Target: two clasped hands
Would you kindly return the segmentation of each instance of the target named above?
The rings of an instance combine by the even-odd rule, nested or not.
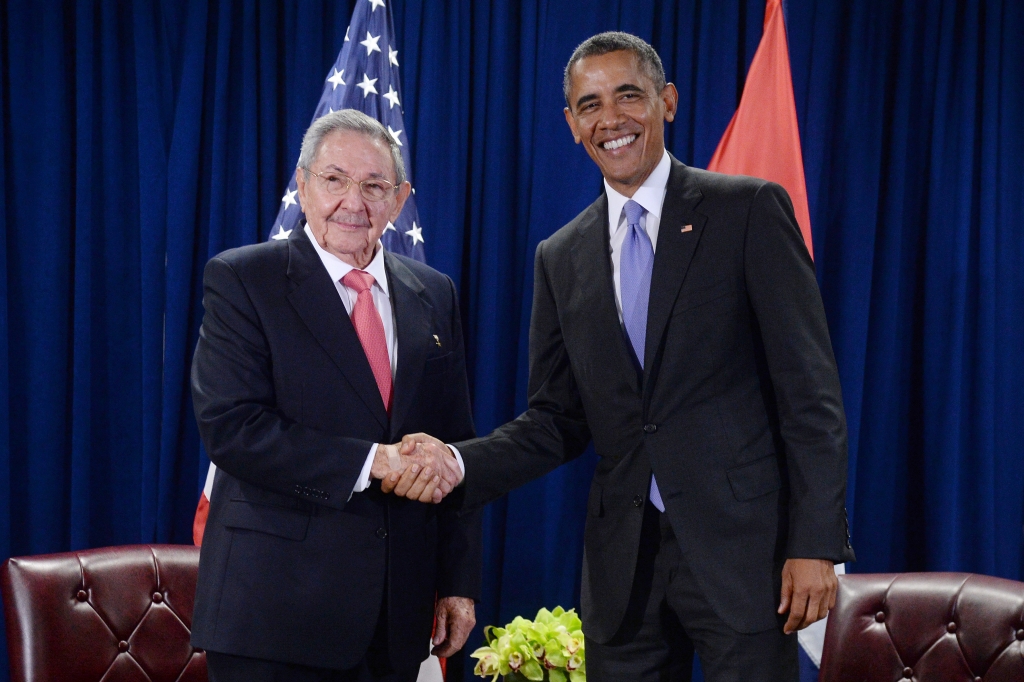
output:
[[[381,480],[382,491],[426,503],[438,503],[461,482],[463,475],[462,469],[451,450],[442,442],[426,434],[420,433],[405,436],[400,443],[379,445],[371,468],[371,477]]]

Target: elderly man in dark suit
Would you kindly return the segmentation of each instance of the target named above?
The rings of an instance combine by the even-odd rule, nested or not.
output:
[[[725,176],[685,167],[665,151],[663,130],[676,114],[677,94],[651,45],[629,34],[607,32],[577,47],[565,70],[566,119],[573,135],[603,172],[605,191],[590,207],[537,247],[530,341],[529,409],[485,438],[453,444],[465,461],[464,501],[467,507],[483,504],[581,454],[592,440],[599,458],[588,501],[582,595],[588,678],[595,682],[688,680],[695,650],[709,682],[760,682],[798,678],[796,630],[826,616],[838,587],[832,564],[853,559],[844,507],[846,480],[846,427],[837,372],[811,260],[799,232],[788,195],[777,185],[754,178]],[[439,441],[417,434],[402,449],[441,452]],[[394,490],[401,494],[418,480],[408,471]]]
[[[473,625],[474,600],[480,589],[480,522],[477,515],[455,516],[459,493],[432,505],[461,475],[452,456],[402,458],[391,444],[409,432],[430,430],[451,441],[473,437],[457,294],[450,279],[420,263],[384,251],[379,240],[389,221],[397,218],[410,191],[397,144],[377,121],[350,109],[317,119],[306,133],[296,173],[300,201],[309,224],[286,239],[223,252],[207,264],[204,279],[205,315],[193,363],[192,386],[198,426],[210,457],[218,468],[201,556],[192,635],[193,645],[206,649],[212,682],[239,681],[412,682],[427,653],[437,597],[435,653],[446,657],[461,647]],[[406,469],[425,475],[412,500],[383,495],[376,480]]]

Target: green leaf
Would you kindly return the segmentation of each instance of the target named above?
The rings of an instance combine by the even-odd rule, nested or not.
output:
[[[570,682],[586,682],[586,675],[585,671],[578,670],[574,670],[569,672],[569,676]]]

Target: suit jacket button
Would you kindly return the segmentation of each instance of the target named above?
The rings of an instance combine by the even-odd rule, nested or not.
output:
[[[633,502],[634,506],[639,508],[639,507],[643,506],[644,500],[643,496],[639,495],[638,495],[633,498]]]
[[[383,528],[378,528],[376,532],[376,535],[379,539],[383,539],[387,537],[387,531]]]
[[[643,431],[648,434],[654,434],[657,430],[657,425],[653,424],[647,424],[643,426]]]

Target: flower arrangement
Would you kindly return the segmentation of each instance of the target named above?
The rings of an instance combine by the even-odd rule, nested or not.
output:
[[[471,656],[479,660],[473,671],[479,677],[490,677],[493,682],[501,675],[509,682],[539,681],[562,682],[586,682],[584,635],[581,629],[582,624],[574,609],[566,611],[560,606],[551,611],[541,608],[533,621],[517,617],[503,628],[488,626],[483,629],[487,645],[474,651]]]

